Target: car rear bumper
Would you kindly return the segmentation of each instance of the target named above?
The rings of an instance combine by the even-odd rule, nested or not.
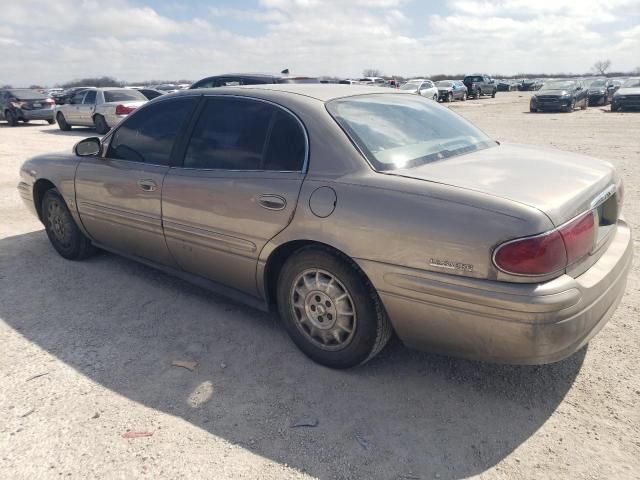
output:
[[[17,110],[18,118],[22,119],[31,120],[53,120],[54,118],[55,108],[46,108],[48,109],[27,110],[21,109]]]
[[[474,279],[412,269],[367,261],[358,262],[377,289],[397,334],[406,345],[413,348],[469,358],[502,363],[525,364],[541,364],[559,361],[583,347],[604,325],[611,316],[623,296],[632,257],[631,231],[624,221],[620,220],[614,237],[609,244],[606,251],[591,268],[576,278],[564,275],[548,282],[537,284],[520,284]]]

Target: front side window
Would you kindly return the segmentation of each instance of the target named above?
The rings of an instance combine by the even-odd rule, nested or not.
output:
[[[184,160],[184,166],[190,168],[225,170],[283,170],[298,171],[302,169],[305,152],[305,136],[296,119],[281,109],[268,103],[248,99],[230,98],[209,98],[195,126]]]
[[[413,167],[483,149],[495,146],[495,142],[474,126],[453,112],[419,96],[394,94],[372,94],[336,99],[327,103],[328,111],[362,151],[375,169],[381,171]]]
[[[96,98],[96,90],[92,90],[87,92],[83,102],[85,104],[91,104],[91,105],[95,104]]]
[[[141,109],[129,118],[125,119],[115,132],[110,142],[107,157],[117,159],[159,165],[169,165],[172,151],[176,137],[189,118],[194,106],[197,101],[197,97],[185,97],[187,98],[174,99],[151,104]]]
[[[71,104],[82,104],[83,99],[86,93],[85,91],[82,91],[77,93],[72,97]]]

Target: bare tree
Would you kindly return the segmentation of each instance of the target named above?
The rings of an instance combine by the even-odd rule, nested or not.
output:
[[[363,77],[381,77],[382,75],[380,70],[378,69],[371,68],[367,69],[364,69],[362,73]]]
[[[606,71],[610,68],[611,64],[611,62],[608,58],[607,60],[599,60],[594,63],[593,67],[594,71],[600,75],[606,75]]]

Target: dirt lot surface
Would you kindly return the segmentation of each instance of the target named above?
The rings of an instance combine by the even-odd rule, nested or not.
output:
[[[498,366],[409,351],[396,341],[368,365],[348,371],[333,371],[313,364],[296,349],[274,317],[241,306],[143,266],[106,253],[84,262],[65,262],[50,246],[40,224],[24,208],[16,190],[19,164],[32,155],[70,149],[73,143],[93,132],[79,128],[65,134],[55,127],[36,122],[14,128],[0,125],[0,479],[73,478],[197,478],[456,479],[476,476],[487,479],[574,478],[631,479],[640,476],[640,264],[636,239],[636,258],[625,296],[614,317],[589,346],[561,363],[537,367]],[[640,229],[640,113],[612,113],[598,106],[568,114],[528,114],[528,95],[515,92],[456,104],[451,106],[497,139],[551,146],[607,159],[614,163],[626,179],[625,215],[637,233]],[[172,366],[174,360],[197,361],[195,371]],[[152,436],[123,438],[125,432],[146,432]],[[293,427],[298,422],[318,425]]]

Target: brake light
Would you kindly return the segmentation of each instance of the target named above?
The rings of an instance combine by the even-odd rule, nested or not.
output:
[[[51,105],[54,105],[55,103],[55,101],[53,99],[49,98],[47,98],[44,103]]]
[[[496,266],[507,273],[522,275],[541,275],[557,271],[566,267],[567,263],[567,256],[562,236],[559,231],[555,230],[541,235],[508,242],[498,247],[494,255],[494,262]]]
[[[587,254],[594,247],[595,235],[596,234],[594,213],[590,211],[560,228],[560,232],[564,242],[567,253],[567,265],[570,265]]]
[[[542,234],[506,242],[496,249],[494,255],[494,263],[501,270],[507,273],[519,275],[544,275],[560,271],[589,253],[594,244],[596,231],[594,213],[591,211],[582,215],[561,227]]]
[[[121,104],[116,106],[115,113],[117,115],[127,115],[134,111],[136,107],[131,107],[123,105],[122,106]]]

